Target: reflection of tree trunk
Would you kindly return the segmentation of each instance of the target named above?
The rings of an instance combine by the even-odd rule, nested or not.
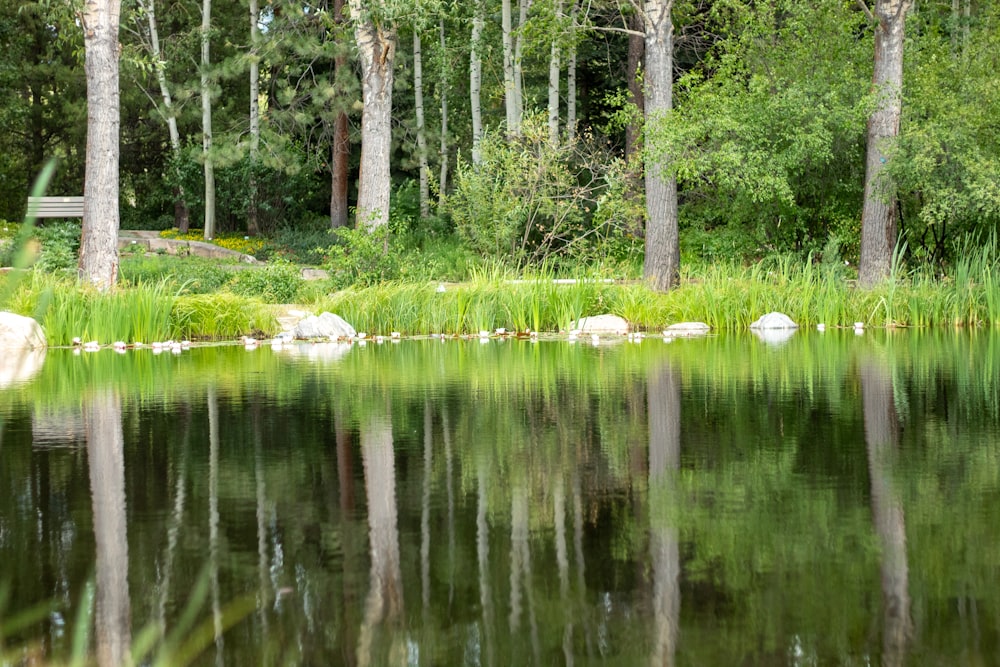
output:
[[[677,529],[671,525],[668,516],[673,511],[671,506],[675,501],[675,473],[679,469],[680,455],[680,390],[676,376],[667,363],[650,375],[648,386],[650,534],[651,565],[653,580],[653,607],[654,629],[653,650],[650,662],[654,665],[673,665],[679,631],[680,594],[679,583],[680,568]]]
[[[215,387],[211,385],[207,391],[207,405],[209,428],[209,563],[214,635],[216,651],[216,664],[221,665],[223,660],[224,639],[218,576],[219,559],[218,465],[219,447],[218,405]]]
[[[271,599],[268,576],[269,572],[268,543],[268,535],[266,523],[266,491],[264,473],[262,418],[260,401],[253,403],[252,412],[255,459],[256,516],[257,522],[259,591],[258,596],[258,609],[261,621],[262,633],[266,643],[268,631],[267,609]]]
[[[560,599],[564,615],[563,651],[565,664],[570,667],[574,663],[572,647],[573,633],[573,605],[569,597],[569,563],[566,532],[566,521],[565,490],[562,475],[556,478],[553,494],[553,505],[555,528],[555,542],[560,591]]]
[[[586,597],[585,562],[583,547],[583,512],[581,486],[578,465],[573,465],[572,486],[574,526],[574,548],[577,571],[577,583],[578,609],[584,609]],[[583,625],[582,633],[585,638],[588,658],[592,655],[591,633],[585,616],[581,621]]]
[[[421,521],[421,574],[424,621],[425,625],[429,622],[430,592],[430,563],[429,559],[430,545],[430,492],[432,465],[433,461],[432,452],[432,438],[433,430],[431,405],[429,399],[425,399],[424,410],[424,468]]]
[[[372,664],[373,633],[377,625],[383,622],[395,623],[402,617],[403,597],[397,525],[397,510],[394,477],[394,456],[391,418],[376,413],[369,416],[361,434],[361,451],[364,465],[368,512],[369,537],[371,557],[370,586],[365,605],[365,614],[358,643],[358,665]],[[389,663],[405,662],[405,646],[399,641],[392,641]]]
[[[104,667],[116,667],[128,663],[130,643],[130,604],[128,582],[128,554],[124,467],[124,444],[120,398],[108,388],[88,398],[84,408],[86,436],[93,509],[93,523],[96,546],[96,605],[95,628],[98,664]]]
[[[899,442],[899,425],[895,407],[891,375],[884,363],[874,359],[863,359],[860,366],[860,373],[864,418],[864,426],[868,457],[873,517],[881,548],[881,576],[884,610],[883,665],[894,666],[903,664],[908,639],[912,629],[908,588],[908,568],[906,551],[905,518],[901,500],[892,480],[893,459]]]
[[[486,666],[496,665],[493,638],[493,625],[494,619],[492,594],[489,577],[489,531],[487,515],[486,462],[480,461],[477,467],[477,485],[478,489],[477,510],[477,556],[479,571],[480,605],[482,610],[484,630],[483,634],[486,647]]]
[[[189,406],[185,404],[181,409],[184,416],[184,427],[181,439],[181,446],[180,459],[177,464],[174,508],[167,531],[167,541],[166,554],[164,559],[163,576],[160,586],[161,591],[157,616],[157,621],[161,633],[166,633],[166,607],[170,594],[173,566],[179,531],[183,518],[186,495],[186,481],[188,446],[190,434],[191,416]]]
[[[510,626],[511,634],[515,637],[520,628],[522,611],[521,588],[523,586],[525,599],[524,603],[527,607],[533,653],[536,665],[539,661],[540,652],[534,608],[530,556],[528,495],[526,488],[519,484],[512,490],[511,509],[511,601]]]
[[[449,599],[449,610],[454,601],[454,574],[456,547],[455,522],[455,502],[454,493],[452,447],[447,408],[442,406],[442,423],[446,472],[447,516],[448,546]]]
[[[356,602],[359,587],[353,574],[358,570],[356,566],[361,541],[357,534],[357,527],[354,522],[355,499],[351,441],[341,409],[335,409],[335,432],[338,478],[339,498],[344,565],[343,572],[342,610],[343,618],[342,627],[344,649],[339,656],[342,665],[355,665],[356,655],[352,647],[356,646]]]

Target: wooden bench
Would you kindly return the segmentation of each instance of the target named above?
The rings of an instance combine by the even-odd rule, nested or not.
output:
[[[27,216],[34,218],[82,218],[84,211],[84,196],[67,197],[49,196],[47,197],[28,197]]]

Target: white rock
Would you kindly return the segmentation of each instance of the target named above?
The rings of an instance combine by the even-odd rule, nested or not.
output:
[[[357,335],[355,328],[339,316],[328,312],[324,312],[317,316],[309,316],[300,320],[293,331],[294,338],[302,339],[325,338],[327,339],[351,338]]]
[[[772,312],[762,316],[749,326],[753,330],[770,329],[795,329],[799,326],[785,314],[778,312]]]
[[[578,330],[582,333],[599,334],[624,334],[628,333],[629,325],[625,319],[615,315],[607,314],[585,317],[570,325],[570,330]]]
[[[8,312],[0,312],[0,350],[39,350],[47,348],[47,343],[43,332],[39,324],[34,319]]]

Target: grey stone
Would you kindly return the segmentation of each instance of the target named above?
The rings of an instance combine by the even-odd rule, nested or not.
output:
[[[329,274],[326,270],[313,268],[303,268],[301,271],[301,275],[303,279],[308,281],[315,280],[325,280],[329,278]]]
[[[754,330],[773,329],[797,329],[798,325],[785,314],[778,312],[772,312],[764,315],[750,325],[750,329]]]
[[[46,349],[47,343],[44,334],[39,324],[31,318],[8,312],[0,312],[0,349],[31,350]]]
[[[629,330],[629,325],[627,321],[619,316],[608,314],[596,315],[598,316],[583,317],[578,321],[571,324],[570,330],[578,330],[582,333],[595,334],[626,334]]]
[[[299,321],[292,333],[295,338],[300,339],[327,338],[333,339],[354,337],[357,333],[354,327],[339,316],[328,312],[324,312],[317,316],[308,316]]]

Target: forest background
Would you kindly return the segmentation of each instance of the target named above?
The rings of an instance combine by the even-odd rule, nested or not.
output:
[[[860,2],[678,0],[673,3],[673,110],[654,124],[643,127],[643,42],[640,16],[626,2],[541,0],[510,2],[386,1],[376,4],[394,38],[390,157],[392,190],[389,220],[375,246],[454,248],[455,264],[484,257],[521,265],[604,266],[632,277],[643,258],[643,165],[663,167],[677,180],[682,264],[785,255],[856,265],[860,246],[867,121],[879,98],[872,86],[874,23]],[[342,2],[206,2],[137,0],[124,0],[121,17],[121,228],[130,229],[192,228],[281,239],[315,264],[331,260],[331,228],[342,249],[373,242],[345,211],[357,203],[362,96],[356,37]],[[1000,7],[976,0],[916,0],[906,19],[902,113],[898,139],[886,147],[886,172],[894,183],[902,260],[942,274],[965,249],[996,233],[1000,202]],[[0,162],[0,219],[20,220],[31,183],[49,157],[60,158],[49,194],[82,195],[86,144],[86,81],[83,71],[83,33],[68,2],[0,0]],[[207,16],[212,57],[208,65],[202,53]],[[206,186],[208,162],[213,166],[214,195]],[[348,169],[337,174],[338,146]]]

